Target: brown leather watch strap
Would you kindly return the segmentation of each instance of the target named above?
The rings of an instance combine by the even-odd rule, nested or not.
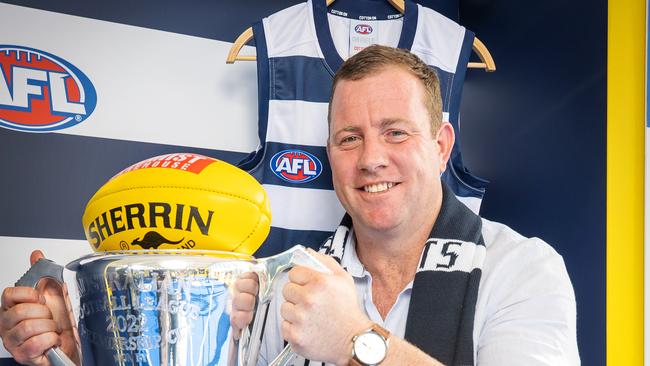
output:
[[[371,329],[377,333],[381,336],[382,336],[387,342],[390,335],[390,332],[386,329],[382,327],[376,323],[374,323]]]
[[[357,336],[370,331],[373,331],[383,337],[386,343],[387,346],[388,344],[388,339],[390,335],[390,332],[386,329],[382,327],[378,324],[377,323],[373,323],[372,327],[358,334]],[[349,365],[350,366],[367,366],[358,360],[357,360],[353,349],[353,354],[350,360]]]

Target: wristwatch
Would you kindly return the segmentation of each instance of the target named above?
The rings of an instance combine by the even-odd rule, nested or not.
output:
[[[349,364],[351,366],[370,366],[379,365],[386,357],[388,349],[388,340],[390,332],[377,324],[373,324],[371,328],[364,331],[352,338],[353,347],[352,348],[352,358]]]

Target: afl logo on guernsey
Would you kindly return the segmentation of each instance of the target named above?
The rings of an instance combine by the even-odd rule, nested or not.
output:
[[[277,177],[285,181],[292,183],[305,183],[315,179],[322,173],[322,163],[314,155],[304,151],[291,149],[293,150],[284,150],[277,153],[271,158],[270,165],[271,169]]]
[[[355,26],[355,32],[359,34],[365,35],[370,34],[372,33],[373,29],[370,25],[364,24],[359,24]]]
[[[94,87],[86,75],[71,63],[50,53],[22,46],[0,45],[0,127],[27,132],[46,132],[64,129],[77,124],[87,119],[95,109],[97,98]]]

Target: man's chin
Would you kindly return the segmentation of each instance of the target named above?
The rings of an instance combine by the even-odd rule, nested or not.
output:
[[[360,224],[365,228],[369,230],[384,232],[389,232],[399,227],[399,222],[395,210],[387,212],[375,212],[356,215],[352,215],[352,217],[355,228]]]

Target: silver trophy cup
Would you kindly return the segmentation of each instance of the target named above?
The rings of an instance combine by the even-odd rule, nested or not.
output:
[[[210,251],[171,251],[167,250],[110,252],[85,256],[68,264],[66,268],[74,272],[79,295],[77,331],[83,366],[123,365],[128,366],[172,365],[177,366],[225,365],[251,366],[257,363],[268,305],[272,297],[273,281],[279,273],[297,265],[303,265],[325,272],[329,270],[299,245],[278,255],[262,259],[233,253]],[[235,281],[240,274],[251,271],[257,273],[259,280],[259,290],[254,320],[237,341],[230,323],[232,292]],[[52,278],[63,283],[63,267],[48,260],[40,260],[15,285],[35,287],[42,278]],[[60,349],[54,348],[45,353],[54,366],[74,365]],[[294,355],[288,346],[270,365],[287,365]]]

